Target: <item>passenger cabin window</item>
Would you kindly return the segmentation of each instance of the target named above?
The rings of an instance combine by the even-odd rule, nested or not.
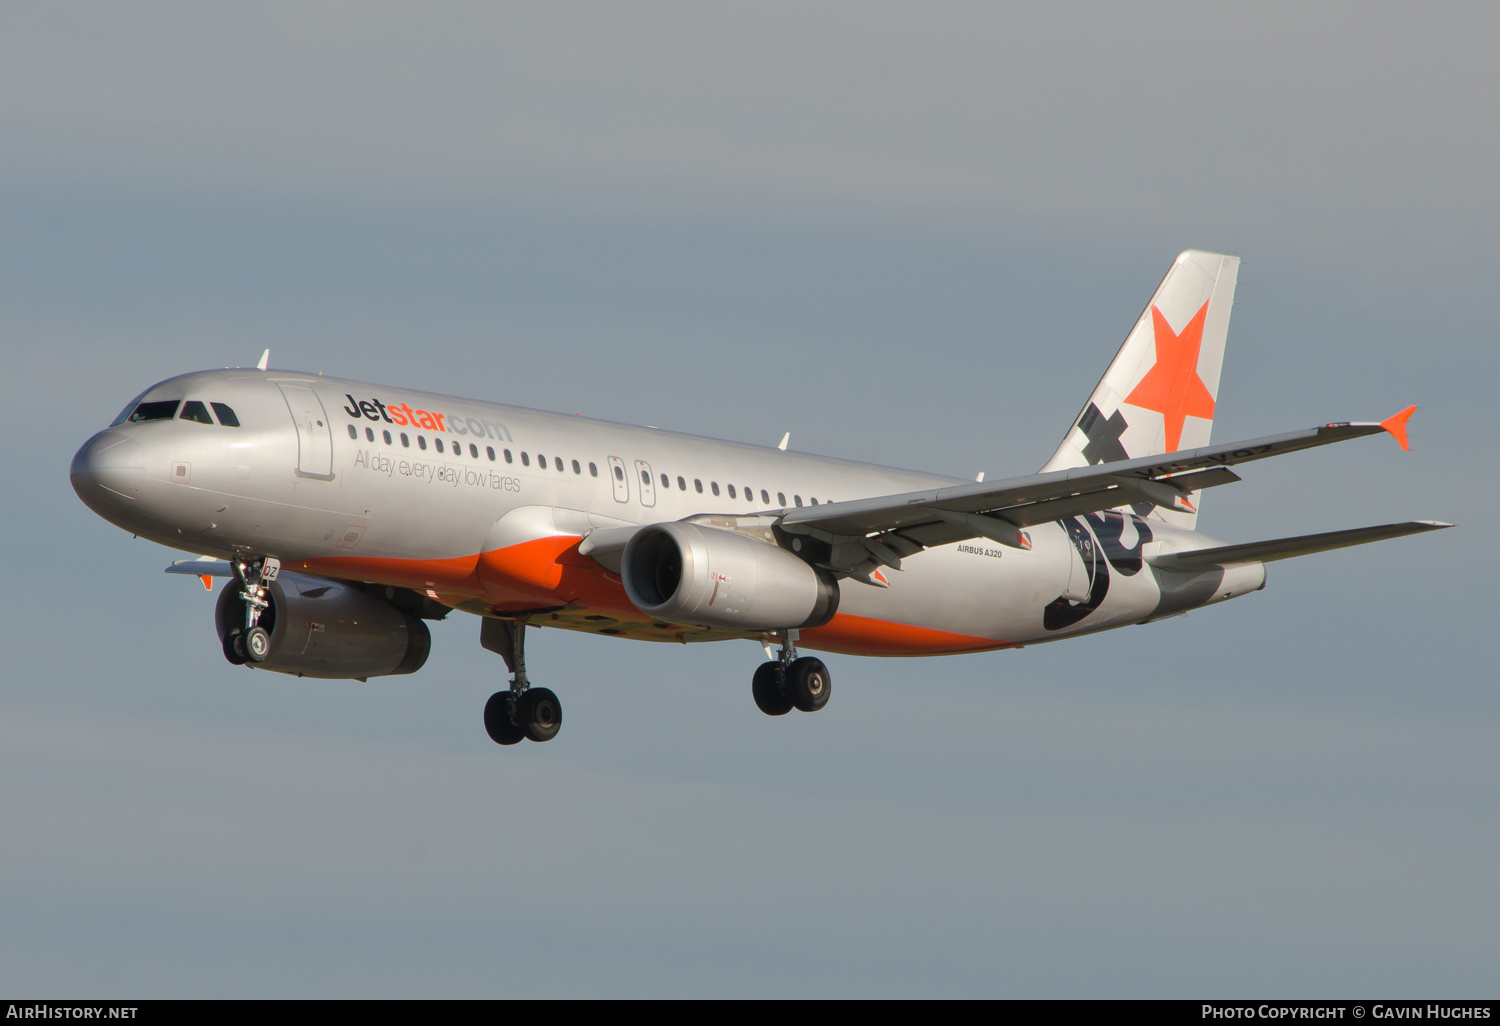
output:
[[[746,500],[754,503],[754,490],[746,485],[744,492]]]
[[[614,468],[615,477],[619,480],[624,481],[624,472],[622,467],[616,465]]]
[[[392,444],[392,436],[390,430],[383,430],[382,432],[383,440],[386,445]]]
[[[579,461],[575,459],[571,461],[572,468],[575,475],[581,475],[582,469]]]
[[[374,433],[372,428],[366,426],[365,431],[367,441],[374,442]]]
[[[524,450],[521,454],[521,460],[523,466],[530,466],[530,461],[529,456]]]
[[[139,404],[130,416],[129,420],[136,423],[148,421],[172,419],[176,414],[181,401],[177,400],[145,402]]]
[[[694,479],[694,484],[696,492],[700,494],[704,491],[701,479]]]
[[[543,454],[538,454],[537,460],[538,468],[543,470],[547,469],[548,463],[547,459]]]
[[[711,482],[710,485],[711,491],[714,496],[718,496],[720,494],[720,490],[719,485],[715,482]]]
[[[786,505],[786,501],[784,493],[777,492],[777,498],[778,504],[784,509]]]
[[[237,428],[241,426],[239,421],[233,409],[226,404],[213,401],[210,405],[218,417],[220,425]]]
[[[492,462],[496,460],[496,454],[494,448],[491,446],[487,446],[486,451],[488,459]]]
[[[470,449],[471,457],[477,459],[479,455],[478,448],[476,444],[471,443],[469,447]]]
[[[795,506],[800,507],[803,505],[800,495],[794,495],[794,500]]]
[[[409,447],[410,443],[408,435],[404,432],[399,434],[400,440],[403,447]]]
[[[513,459],[511,451],[507,449],[503,449],[503,454],[505,462],[509,464],[513,463]]]
[[[685,491],[687,487],[685,479],[681,476],[677,476],[677,483],[680,490]]]
[[[762,504],[769,505],[770,501],[769,496],[766,490],[762,489],[760,493],[761,494]]]
[[[669,476],[664,473],[660,475],[661,485],[664,488],[670,488],[670,481]]]
[[[211,425],[214,423],[204,403],[197,400],[190,400],[183,404],[180,419]]]
[[[642,483],[648,487],[651,485],[650,473],[642,469],[641,473]]]
[[[418,447],[422,450],[426,451],[427,444],[424,436],[419,435],[417,438]]]
[[[815,506],[819,504],[819,501],[814,497],[810,497],[809,501],[811,505]]]
[[[555,470],[560,473],[564,472],[564,465],[563,460],[559,457],[554,457]]]
[[[352,424],[347,426],[348,433],[350,438],[357,440],[358,435],[356,427]]]
[[[590,461],[589,466],[590,474],[593,478],[598,476],[598,472],[596,464]]]
[[[729,499],[737,498],[736,487],[732,484],[728,484],[727,488]]]

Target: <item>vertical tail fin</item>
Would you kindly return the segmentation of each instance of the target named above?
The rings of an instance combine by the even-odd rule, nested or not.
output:
[[[1223,355],[1240,260],[1236,257],[1191,250],[1179,254],[1059,447],[1042,469],[1048,471],[1161,454],[1209,444]],[[1191,529],[1197,514],[1156,508],[1149,510],[1151,517]],[[1196,508],[1198,494],[1189,497]]]

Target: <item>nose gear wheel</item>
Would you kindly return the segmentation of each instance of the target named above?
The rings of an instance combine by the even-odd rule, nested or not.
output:
[[[269,633],[262,626],[254,626],[244,633],[239,646],[243,651],[247,660],[253,662],[262,662],[269,657],[271,650],[271,639]]]

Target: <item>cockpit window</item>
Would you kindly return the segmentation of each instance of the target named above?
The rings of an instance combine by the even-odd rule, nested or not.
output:
[[[233,409],[224,403],[214,402],[210,404],[217,415],[221,425],[231,427],[241,427],[240,423]]]
[[[111,423],[111,427],[117,426],[125,422],[129,416],[135,409],[141,399],[150,389],[148,389],[139,394],[128,403]]]
[[[173,419],[182,400],[170,400],[168,401],[156,401],[140,403],[130,415],[129,420],[136,423],[148,421]]]
[[[210,425],[214,423],[204,403],[197,400],[190,400],[183,404],[180,419],[188,420]]]

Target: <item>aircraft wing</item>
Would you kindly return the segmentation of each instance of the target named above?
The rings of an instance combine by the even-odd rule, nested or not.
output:
[[[1190,492],[1241,480],[1228,466],[1388,431],[1406,448],[1405,423],[1414,406],[1381,423],[1331,423],[1307,430],[1161,455],[1007,479],[797,508],[782,515],[777,525],[788,534],[810,536],[831,544],[830,567],[857,575],[866,560],[897,568],[901,559],[929,547],[981,536],[1016,548],[1030,547],[1022,527],[1141,502],[1171,508],[1192,510]]]
[[[228,561],[207,556],[192,560],[176,560],[164,570],[167,573],[197,576],[202,582],[206,590],[212,590],[212,577],[233,577],[233,569]]]
[[[1446,528],[1455,525],[1434,521],[1415,521],[1402,523],[1369,527],[1172,553],[1148,558],[1149,564],[1164,569],[1194,571],[1240,563],[1265,562]]]

